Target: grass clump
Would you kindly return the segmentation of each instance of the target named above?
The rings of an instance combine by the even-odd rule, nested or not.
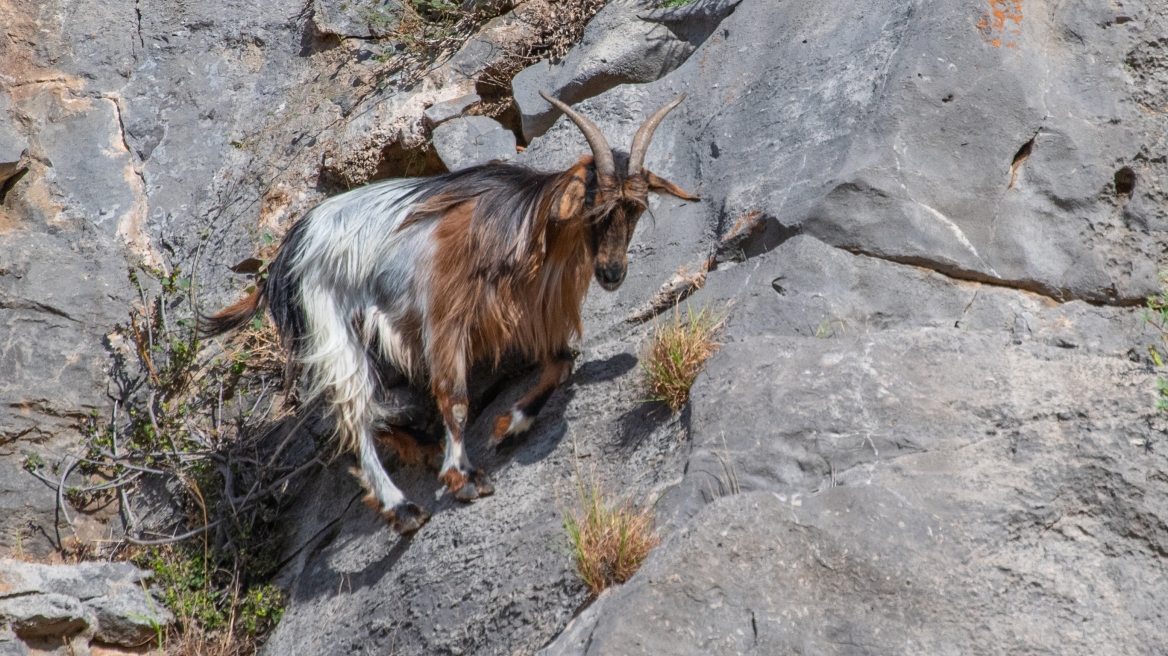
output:
[[[650,551],[661,542],[655,531],[653,514],[647,509],[638,509],[629,501],[615,502],[609,500],[597,484],[580,480],[578,487],[578,508],[564,511],[564,524],[568,534],[577,572],[594,596],[611,586],[627,581],[638,569]]]
[[[708,307],[695,313],[688,305],[685,317],[675,308],[672,320],[656,324],[651,342],[642,360],[642,366],[647,376],[650,400],[663,402],[676,413],[688,400],[690,390],[698,374],[703,370],[705,363],[719,348],[717,337],[724,324],[725,315],[713,313]]]

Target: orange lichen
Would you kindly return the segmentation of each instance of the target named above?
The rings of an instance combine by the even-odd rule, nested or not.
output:
[[[1022,8],[1022,0],[988,0],[990,7],[990,11],[982,16],[976,27],[983,35],[986,41],[995,47],[1005,46],[1011,48],[1017,48],[1017,44],[1012,41],[1003,44],[1003,40],[1001,36],[1006,30],[1007,21],[1012,21],[1016,25],[1020,25],[1023,19]],[[1022,33],[1016,28],[1009,32],[1017,35]]]

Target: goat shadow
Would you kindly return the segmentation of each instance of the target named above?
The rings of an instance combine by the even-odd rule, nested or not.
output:
[[[353,454],[342,454],[312,480],[306,482],[287,521],[298,528],[296,537],[281,559],[281,572],[276,580],[300,599],[336,594],[339,584],[354,590],[375,584],[388,575],[413,544],[414,536],[396,536],[379,516],[359,501],[365,494],[348,470],[358,464]],[[491,438],[494,421],[538,382],[540,368],[512,360],[500,366],[473,371],[470,395],[472,419],[468,427],[466,445],[471,462],[497,482],[497,474],[513,462],[526,465],[544,460],[559,446],[568,431],[564,414],[579,388],[609,381],[624,375],[638,363],[635,355],[622,352],[606,359],[581,363],[569,380],[553,394],[527,433],[508,439],[496,447]],[[392,448],[384,448],[381,455],[389,475],[408,498],[427,509],[435,519],[446,513],[472,511],[474,504],[461,503],[445,492],[434,467],[402,463]],[[336,576],[322,575],[326,569],[336,571]],[[370,538],[385,535],[386,540]]]

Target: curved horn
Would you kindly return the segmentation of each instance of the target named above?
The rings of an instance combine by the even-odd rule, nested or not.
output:
[[[627,174],[630,177],[640,174],[646,153],[654,132],[665,116],[684,100],[687,94],[683,93],[674,100],[660,109],[643,123],[637,132],[633,140],[628,163]]]
[[[540,96],[568,116],[580,129],[591,147],[598,175],[602,176],[611,177],[615,175],[615,167],[611,149],[602,133],[596,125],[587,118],[573,110],[569,106],[557,99],[553,98],[541,91]]]

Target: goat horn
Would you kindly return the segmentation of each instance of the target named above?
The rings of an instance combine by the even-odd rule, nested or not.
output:
[[[651,140],[656,129],[665,116],[684,100],[687,94],[683,93],[674,100],[660,109],[656,113],[646,120],[636,133],[631,146],[627,170],[627,175],[631,177],[640,174],[646,153]]]
[[[590,120],[572,109],[560,100],[553,98],[541,91],[540,95],[548,102],[564,113],[577,125],[584,135],[592,150],[598,176],[612,177],[615,175],[615,167],[611,149],[599,128]]]

